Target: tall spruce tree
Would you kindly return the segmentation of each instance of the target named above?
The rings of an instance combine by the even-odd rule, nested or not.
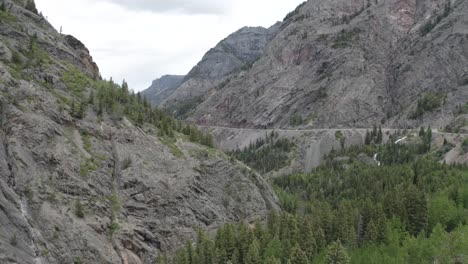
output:
[[[309,262],[309,261],[306,254],[300,247],[298,244],[296,244],[291,251],[292,251],[290,259],[291,264],[308,264]]]
[[[325,264],[350,264],[351,262],[350,258],[346,250],[342,245],[340,241],[339,241],[332,243],[328,248],[328,250],[325,259]]]

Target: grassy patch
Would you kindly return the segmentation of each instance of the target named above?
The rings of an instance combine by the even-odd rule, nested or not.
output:
[[[92,146],[91,139],[88,133],[83,131],[81,133],[83,143],[83,147],[88,153],[92,155],[93,151],[92,150]]]
[[[169,149],[174,156],[180,158],[185,158],[185,156],[181,149],[176,145],[176,140],[171,138],[165,137],[160,137],[160,141],[169,148]]]
[[[0,22],[6,24],[11,24],[16,22],[17,21],[16,17],[12,16],[9,12],[5,11],[0,11]]]
[[[214,152],[206,149],[200,148],[193,148],[189,150],[189,155],[192,157],[196,159],[205,159],[215,157],[216,155]]]
[[[69,64],[67,66],[68,70],[63,73],[62,80],[65,84],[66,85],[68,90],[76,97],[81,97],[83,92],[84,92],[87,87],[91,87],[93,85],[93,81],[87,76],[85,74],[75,67]]]
[[[23,52],[24,54],[28,59],[27,67],[43,66],[47,66],[51,64],[52,62],[47,52],[38,44],[37,40],[37,36],[33,36],[30,41],[30,45],[29,50]]]
[[[97,170],[100,162],[93,158],[86,159],[86,160],[80,164],[80,173],[82,177],[86,178],[89,174],[90,173]]]
[[[315,121],[318,117],[318,113],[315,112],[310,114],[306,117],[305,123],[309,124],[310,123]]]

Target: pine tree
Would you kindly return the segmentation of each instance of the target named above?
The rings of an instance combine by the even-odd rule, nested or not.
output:
[[[190,240],[189,239],[186,243],[185,249],[186,253],[187,260],[189,264],[193,263],[193,252],[192,241]]]
[[[308,264],[309,261],[304,251],[296,244],[296,245],[292,250],[291,259],[290,257],[291,264]]]
[[[186,253],[186,252],[183,248],[178,250],[177,250],[173,259],[172,263],[175,264],[191,264],[189,263],[188,263],[188,259]]]
[[[383,135],[381,126],[380,125],[378,130],[376,142],[378,144],[381,144],[383,141]]]
[[[124,79],[121,86],[121,92],[120,99],[121,103],[125,103],[124,104],[128,102],[129,91],[129,87],[127,81],[126,83],[125,79]]]
[[[377,135],[378,132],[377,127],[376,125],[373,125],[373,129],[371,133],[371,138],[374,143],[376,143],[376,139]]]
[[[77,109],[76,102],[74,99],[73,100],[70,107],[70,115],[73,117],[75,117],[78,111]]]
[[[373,243],[377,241],[378,237],[378,228],[376,224],[372,218],[369,223],[367,225],[364,238],[366,242],[368,242]]]
[[[422,193],[416,188],[412,187],[407,190],[405,196],[405,205],[407,216],[407,222],[408,222],[407,226],[408,230],[411,235],[416,236],[422,231],[425,230],[428,224],[428,211],[427,202],[425,197],[423,193]]]
[[[319,251],[325,248],[327,241],[326,243],[326,238],[325,233],[321,227],[319,227],[314,233],[316,243],[317,247],[317,251]]]
[[[80,103],[80,105],[76,118],[82,119],[86,117],[87,107],[87,100],[83,99]]]
[[[304,221],[301,232],[300,244],[302,249],[303,249],[309,259],[311,259],[316,252],[317,250],[317,246],[314,235],[312,225],[308,218],[305,218]]]
[[[93,88],[90,92],[89,98],[88,100],[88,104],[93,105],[94,103],[94,92]]]
[[[268,257],[264,262],[264,264],[281,264],[281,261],[278,259],[274,257]]]
[[[155,263],[158,264],[169,264],[168,258],[166,253],[162,254],[161,254],[156,258]]]
[[[239,258],[239,253],[236,249],[236,240],[233,226],[228,224],[225,228],[224,232],[225,232],[223,240],[224,248],[226,251],[228,258],[230,258],[233,263],[237,263]],[[232,257],[236,252],[234,251],[237,251],[237,256],[233,257]]]
[[[425,140],[426,147],[427,151],[430,151],[431,147],[432,139],[432,130],[430,126],[429,126],[426,131]]]
[[[281,243],[277,236],[276,236],[272,239],[271,239],[264,250],[263,256],[266,258],[271,257],[279,259],[281,258]]]
[[[325,264],[350,264],[351,262],[350,258],[347,253],[345,248],[342,245],[340,241],[339,241],[332,243],[328,248],[328,250],[325,259]]]
[[[365,140],[365,145],[370,145],[371,143],[371,136],[369,130],[366,131]]]
[[[423,126],[421,126],[420,129],[419,133],[419,137],[423,137],[421,138],[425,137],[425,130]]]
[[[231,263],[234,264],[244,264],[240,262],[239,261],[239,251],[236,249],[235,248],[231,257]]]
[[[259,248],[257,240],[255,239],[250,246],[245,260],[245,264],[260,264],[262,263],[259,252]]]

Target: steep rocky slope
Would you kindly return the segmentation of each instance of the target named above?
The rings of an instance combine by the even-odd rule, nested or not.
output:
[[[94,83],[100,82],[99,71],[84,45],[74,37],[60,35],[43,17],[24,8],[19,1],[6,1],[7,9],[0,11],[0,257],[0,263],[152,263],[160,251],[171,251],[186,239],[192,237],[197,227],[212,230],[222,223],[233,221],[252,222],[264,218],[270,209],[278,209],[276,197],[263,179],[240,164],[231,161],[221,152],[189,142],[185,136],[176,133],[174,142],[159,136],[161,132],[152,125],[144,124],[138,127],[120,114],[106,114],[100,106],[79,108],[79,119],[75,108],[77,102],[85,106],[88,102],[84,98],[93,98],[92,94],[97,92]]]
[[[160,78],[153,81],[152,85],[140,94],[145,97],[154,105],[158,105],[167,98],[172,95],[177,88],[183,83],[185,76],[173,75],[165,75]]]
[[[218,44],[204,55],[203,59],[189,72],[181,86],[170,96],[162,103],[165,107],[181,113],[177,114],[184,115],[192,109],[206,92],[222,85],[230,75],[235,74],[241,70],[249,68],[263,53],[265,47],[269,41],[273,38],[277,31],[277,25],[268,29],[260,27],[245,27],[232,34]]]
[[[227,83],[208,92],[189,119],[200,124],[241,127],[369,127],[377,122],[389,127],[415,127],[425,123],[439,128],[447,125],[462,112],[461,110],[468,101],[468,0],[382,0],[378,1],[356,0],[331,0],[327,1],[309,0],[290,13],[279,27],[279,31],[268,44],[262,56],[251,68],[240,72]]]

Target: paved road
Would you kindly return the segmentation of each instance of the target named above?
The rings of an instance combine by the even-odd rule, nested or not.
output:
[[[254,132],[263,131],[289,132],[322,132],[351,131],[357,131],[361,132],[372,131],[374,128],[344,128],[322,129],[269,129],[247,128],[239,128],[220,126],[200,126],[198,127],[209,129],[219,129],[231,131],[250,131]],[[431,129],[434,134],[444,135],[457,136],[457,135],[468,136],[468,134],[458,133],[453,133],[441,132],[436,129]],[[382,128],[382,131],[385,132],[403,131],[405,129],[386,128]],[[419,132],[419,129],[407,129],[415,132]]]

